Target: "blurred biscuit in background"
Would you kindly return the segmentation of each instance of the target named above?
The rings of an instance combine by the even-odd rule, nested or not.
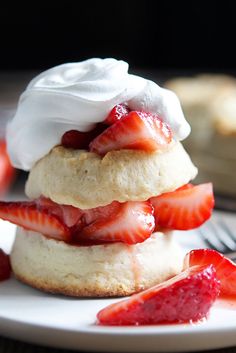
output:
[[[236,85],[218,95],[217,99],[211,104],[211,112],[213,119],[214,126],[218,133],[222,135],[232,136],[236,139]]]
[[[211,180],[214,185],[215,192],[222,195],[236,196],[236,78],[226,75],[205,74],[192,77],[181,77],[170,80],[165,83],[166,88],[173,90],[179,96],[184,113],[192,128],[192,133],[189,138],[184,141],[185,146],[199,168],[200,173],[195,182],[201,182]]]

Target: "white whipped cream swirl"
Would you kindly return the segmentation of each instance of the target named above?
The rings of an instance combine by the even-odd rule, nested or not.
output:
[[[181,140],[187,137],[190,132],[190,127],[183,115],[179,100],[173,92],[162,88],[153,82],[128,73],[128,63],[110,58],[106,59],[93,58],[82,62],[64,64],[45,71],[33,79],[21,96],[15,116],[8,126],[7,131],[7,142],[9,155],[14,166],[24,170],[30,170],[34,164],[51,150],[55,146],[59,144],[62,136],[66,131],[74,129],[84,132],[93,129],[96,123],[104,121],[111,109],[117,104],[127,102],[130,108],[136,110],[143,110],[147,112],[159,114],[162,119],[169,124],[176,139]]]

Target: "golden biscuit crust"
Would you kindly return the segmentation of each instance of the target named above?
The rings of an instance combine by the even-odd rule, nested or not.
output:
[[[43,158],[34,166],[29,175],[26,185],[26,195],[31,198],[36,198],[43,195],[60,204],[68,204],[83,209],[88,209],[109,204],[115,200],[120,202],[133,201],[142,201],[154,196],[173,190],[187,183],[196,176],[197,170],[182,146],[179,142],[175,142],[170,145],[169,149],[162,152],[149,153],[142,151],[126,150],[112,151],[102,157],[94,153],[78,150],[67,149],[61,146],[55,147],[48,155]]]
[[[148,288],[167,279],[180,272],[183,266],[183,252],[173,239],[172,235],[166,235],[162,233],[156,233],[144,242],[139,244],[131,245],[120,243],[102,245],[86,246],[73,246],[60,241],[49,239],[39,233],[28,231],[18,227],[15,242],[10,256],[12,268],[15,276],[23,282],[31,286],[47,292],[56,293],[79,297],[100,297],[123,296],[132,294]]]

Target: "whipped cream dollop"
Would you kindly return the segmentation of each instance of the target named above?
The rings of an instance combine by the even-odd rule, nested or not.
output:
[[[138,76],[129,74],[127,62],[110,58],[106,59],[93,58],[82,62],[65,64],[54,67],[40,74],[31,81],[20,98],[15,116],[9,124],[7,130],[7,141],[8,151],[13,165],[19,169],[30,170],[35,163],[44,156],[55,146],[59,144],[62,136],[66,131],[74,129],[85,132],[94,128],[95,124],[104,121],[107,115],[116,104],[127,102],[130,108],[134,110],[143,110],[147,112],[159,114],[163,121],[169,124],[176,139],[181,140],[187,137],[190,132],[190,127],[185,119],[178,99],[174,93],[160,87],[155,83]]]

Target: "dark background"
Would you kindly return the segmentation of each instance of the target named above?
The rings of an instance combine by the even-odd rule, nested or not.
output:
[[[6,5],[1,5],[0,14],[0,70],[17,69],[43,69],[63,62],[84,60],[89,57],[113,57],[126,60],[135,68],[169,69],[219,71],[235,71],[236,63],[235,37],[236,31],[236,14],[234,1],[203,1],[150,1],[79,1],[55,2],[47,0],[48,2],[39,1],[23,2],[8,1]]]

